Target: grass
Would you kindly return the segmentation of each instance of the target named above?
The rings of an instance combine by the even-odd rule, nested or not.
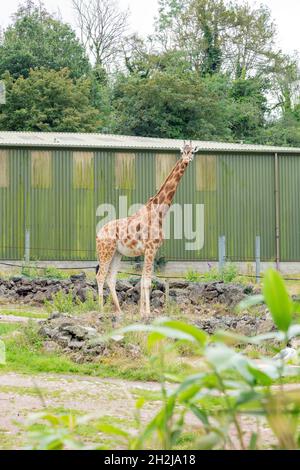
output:
[[[159,371],[150,364],[147,357],[143,357],[132,360],[132,358],[116,354],[108,357],[99,357],[99,362],[79,364],[72,361],[68,356],[58,353],[50,353],[43,351],[43,342],[37,333],[37,326],[32,324],[26,326],[17,324],[10,324],[0,323],[0,338],[5,341],[6,349],[6,364],[0,368],[0,374],[12,371],[31,375],[42,373],[77,374],[81,375],[105,377],[115,377],[129,380],[146,381],[158,381],[160,377]],[[182,372],[183,364],[170,359],[169,369],[170,373],[176,374]],[[192,371],[193,367],[186,364],[186,369]],[[11,334],[18,331],[17,335]]]
[[[5,316],[13,316],[29,318],[39,318],[44,319],[48,318],[48,314],[46,312],[42,311],[33,312],[31,311],[26,311],[14,309],[0,309],[0,315]]]

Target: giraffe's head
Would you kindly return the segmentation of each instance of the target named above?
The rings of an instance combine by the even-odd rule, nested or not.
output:
[[[183,142],[185,143],[181,149],[181,159],[187,162],[191,162],[193,160],[194,156],[198,149],[198,148],[193,146],[191,140],[190,143]]]

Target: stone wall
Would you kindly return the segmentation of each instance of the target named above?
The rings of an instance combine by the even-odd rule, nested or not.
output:
[[[5,302],[10,302],[34,304],[43,304],[46,300],[50,301],[57,292],[62,291],[66,294],[72,291],[74,298],[78,297],[81,301],[85,301],[90,290],[96,301],[97,297],[97,287],[96,282],[87,280],[84,273],[72,276],[66,280],[44,279],[30,279],[20,276],[15,276],[8,280],[0,279],[0,299]],[[231,308],[241,301],[245,296],[252,293],[252,286],[245,286],[233,284],[227,284],[220,282],[202,282],[196,283],[178,280],[172,280],[168,282],[169,302],[177,305],[181,307],[187,307],[191,306],[196,309],[205,303],[218,303]],[[118,280],[116,286],[117,294],[121,304],[130,305],[137,305],[140,297],[140,278],[134,278],[129,280]],[[151,304],[153,308],[158,309],[164,307],[166,300],[166,282],[155,277],[152,284],[151,299]],[[109,293],[105,288],[105,299]]]

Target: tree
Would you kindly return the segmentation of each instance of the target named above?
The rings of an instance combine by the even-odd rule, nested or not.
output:
[[[227,10],[223,0],[160,0],[159,5],[159,18],[157,22],[157,26],[158,38],[161,44],[165,44],[168,49],[177,49],[184,50],[194,69],[203,74],[211,74],[219,72],[222,62],[222,49],[223,35],[227,27],[231,12]]]
[[[293,110],[294,106],[299,102],[300,90],[300,82],[299,59],[297,55],[289,56],[280,52],[275,55],[274,53],[266,72],[272,78],[272,95],[273,93],[272,102],[274,100],[273,109],[277,109],[279,108],[282,114],[289,113]]]
[[[101,119],[100,112],[90,105],[91,84],[89,79],[78,79],[75,84],[67,68],[59,71],[41,69],[31,70],[27,79],[19,77],[16,81],[8,71],[3,75],[6,86],[6,104],[0,108],[0,129],[14,131],[41,131],[76,132],[93,132],[99,130],[101,125]]]
[[[264,127],[265,123],[265,117],[268,110],[268,105],[266,95],[269,85],[268,81],[258,78],[240,78],[232,82],[230,95],[233,99],[230,122],[230,127],[235,140],[251,143],[259,140],[261,131]]]
[[[42,67],[55,70],[60,70],[67,67],[70,71],[70,77],[77,78],[89,73],[91,67],[85,51],[70,26],[61,22],[52,16],[40,5],[36,5],[30,0],[25,5],[21,6],[14,16],[14,23],[5,30],[0,41],[0,76],[7,70],[15,79],[21,76],[28,77],[30,70]]]
[[[253,76],[268,63],[270,53],[273,51],[276,28],[271,18],[270,10],[263,6],[252,8],[247,2],[239,3],[227,0],[160,0],[159,17],[157,23],[158,40],[169,49],[179,49],[185,52],[195,70],[203,74],[212,74],[221,71],[229,72],[234,78]]]
[[[113,131],[126,134],[167,138],[194,138],[206,140],[215,139],[232,139],[230,125],[231,100],[229,96],[230,90],[230,84],[227,78],[217,75],[200,79],[196,72],[180,72],[168,69],[163,71],[154,71],[149,78],[142,78],[136,73],[129,76],[121,75],[118,79],[114,89],[112,105],[113,105],[114,123]]]
[[[191,71],[191,67],[188,61],[187,61],[183,52],[179,50],[162,51],[158,51],[151,39],[151,37],[146,41],[135,35],[133,35],[126,38],[123,45],[123,50],[126,67],[129,73],[138,75],[142,78],[148,78],[157,71],[173,70],[174,72],[181,73]]]
[[[224,43],[224,50],[223,54],[225,66],[236,79],[243,77],[247,77],[259,74],[264,73],[274,51],[276,30],[277,29],[272,19],[270,9],[263,5],[252,8],[246,1],[241,4],[233,3],[228,6],[232,13],[232,24],[226,33],[226,39]]]
[[[121,50],[121,45],[127,26],[128,12],[119,11],[115,0],[72,0],[73,7],[76,13],[77,21],[81,35],[81,40],[85,47],[89,49],[95,60],[96,65],[108,67],[114,61]]]

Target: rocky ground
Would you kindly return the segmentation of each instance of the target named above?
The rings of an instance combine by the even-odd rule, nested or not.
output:
[[[72,276],[68,279],[64,280],[48,279],[31,279],[20,276],[13,276],[10,280],[0,279],[0,299],[21,303],[36,304],[43,304],[46,300],[50,301],[57,292],[73,293],[74,298],[78,298],[84,302],[88,297],[89,291],[96,300],[97,296],[97,285],[95,281],[88,281],[84,274],[80,274]],[[169,297],[168,301],[174,302],[178,305],[185,308],[191,306],[196,309],[206,302],[220,303],[230,307],[234,306],[247,295],[252,293],[253,287],[234,284],[228,284],[221,282],[191,282],[180,280],[172,280],[168,283]],[[127,280],[118,280],[116,287],[117,293],[119,300],[122,305],[138,305],[140,294],[140,278],[134,278]],[[152,284],[151,303],[153,308],[162,308],[166,302],[166,282],[155,277]],[[104,294],[106,299],[109,293],[106,289]]]
[[[151,302],[153,318],[160,315],[167,315],[178,318],[186,319],[210,334],[217,330],[226,330],[230,329],[245,335],[253,335],[270,331],[273,325],[264,308],[259,309],[256,315],[246,313],[238,314],[234,312],[235,306],[248,295],[253,293],[253,286],[249,286],[219,282],[190,282],[182,280],[172,280],[167,283],[160,279],[154,278],[151,296]],[[114,314],[109,314],[100,316],[98,311],[78,315],[62,314],[55,312],[45,321],[40,324],[40,332],[46,342],[46,347],[50,350],[59,349],[71,355],[76,361],[81,362],[112,353],[102,341],[98,337],[107,331],[107,326],[120,326],[114,324]],[[95,282],[87,280],[84,274],[71,276],[68,280],[42,279],[30,279],[19,276],[15,276],[8,280],[0,280],[0,297],[5,302],[11,302],[19,304],[42,305],[46,300],[50,301],[57,292],[72,293],[75,298],[79,298],[83,303],[89,296],[89,291],[96,300],[97,296],[97,287]],[[116,288],[120,303],[131,323],[142,321],[137,313],[140,294],[140,279],[136,277],[129,280],[118,280]],[[127,344],[126,354],[135,356],[139,354],[138,347],[133,345],[131,349]],[[122,340],[117,345],[122,348]],[[19,320],[10,317],[9,321]],[[106,299],[109,291],[105,291]]]
[[[69,355],[77,362],[96,361],[101,357],[110,355],[117,349],[123,348],[123,353],[127,356],[135,358],[142,354],[138,345],[125,342],[121,337],[117,336],[115,341],[103,342],[101,335],[105,334],[110,327],[120,326],[118,322],[114,323],[115,318],[110,314],[100,316],[98,312],[92,312],[75,316],[64,314],[55,313],[50,315],[49,319],[39,322],[39,332],[44,337],[45,343],[45,348],[49,351],[53,351],[60,350]],[[244,335],[254,335],[272,331],[274,327],[272,321],[267,314],[263,312],[256,316],[248,314],[238,315],[226,315],[217,313],[213,316],[207,311],[201,318],[196,315],[189,315],[189,321],[210,334],[218,330],[231,330]],[[126,323],[134,323],[140,320],[138,315],[132,315],[130,318],[126,317]]]

